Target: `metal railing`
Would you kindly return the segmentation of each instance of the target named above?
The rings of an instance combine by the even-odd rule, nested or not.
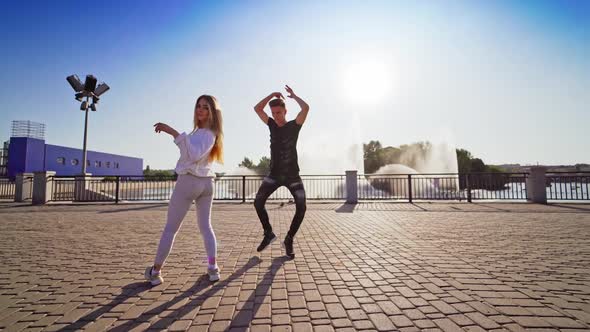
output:
[[[112,201],[117,203],[120,201],[136,201],[169,200],[176,180],[176,176],[92,176],[84,178],[77,176],[54,176],[48,178],[48,185],[52,186],[52,192],[51,201]]]
[[[358,177],[358,188],[359,200],[406,200],[410,202],[414,200],[464,200],[468,201],[492,199],[499,200],[525,200],[527,196],[525,186],[527,173],[472,173],[468,174],[448,173],[433,173],[431,174],[365,174]]]
[[[528,177],[528,173],[472,173],[463,176],[465,179],[465,185],[461,188],[467,188],[468,197],[468,201],[475,200],[527,200],[526,182]]]
[[[52,186],[50,201],[111,201],[115,202],[124,201],[159,201],[170,200],[177,178],[176,176],[94,176],[86,177],[86,181],[77,176],[53,176],[48,178],[48,185]],[[245,202],[254,200],[259,187],[263,180],[264,176],[239,176],[231,175],[216,178],[214,182],[214,199],[224,201],[238,201]],[[304,175],[302,180],[306,189],[307,200],[345,200],[345,175]],[[292,199],[292,195],[287,188],[281,187],[270,196],[268,200],[287,200]]]
[[[74,177],[65,177],[61,178],[53,177],[48,177],[47,181],[47,185],[51,186],[51,190],[52,196],[48,199],[51,201],[74,201]]]
[[[133,176],[131,177],[116,177],[116,189],[115,196],[117,203],[119,200],[126,201],[156,201],[169,200],[172,194],[178,176]]]
[[[465,200],[469,202],[473,200],[527,200],[526,182],[529,175],[525,173],[473,173],[469,174],[447,173],[435,174],[367,174],[357,176],[358,198],[362,200],[400,200],[412,202],[414,200]],[[176,176],[97,176],[87,177],[86,182],[75,176],[54,176],[47,179],[52,191],[51,201],[164,201],[170,199],[176,182]],[[547,174],[547,200],[590,200],[590,172],[564,173],[552,172]],[[229,175],[216,178],[214,184],[214,199],[220,201],[253,201],[264,177],[255,175]],[[346,200],[346,175],[304,175],[300,177],[305,185],[307,200]],[[14,183],[5,179],[0,185],[0,198],[9,199],[14,196]],[[292,196],[287,188],[281,186],[268,200],[291,200]]]
[[[118,194],[116,177],[86,177],[86,179],[75,176],[53,176],[48,178],[48,185],[52,186],[51,189],[52,195],[50,201],[113,201],[118,202],[116,195]]]
[[[590,172],[548,172],[546,175],[547,197],[548,200],[590,200]]]
[[[16,188],[14,180],[10,180],[9,178],[0,178],[0,199],[4,200],[8,199],[13,200],[15,196],[15,190]]]
[[[254,200],[257,192],[265,176],[248,176],[230,175],[228,176],[219,177],[215,179],[214,198],[217,200],[238,200],[244,202]],[[307,200],[341,200],[346,199],[345,175],[302,175],[301,178],[305,188]],[[281,187],[269,197],[269,200],[288,200],[292,199],[292,195],[286,187]]]

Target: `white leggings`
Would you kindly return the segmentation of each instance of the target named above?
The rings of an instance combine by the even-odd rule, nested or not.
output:
[[[173,192],[170,200],[167,215],[167,222],[161,237],[158,248],[155,261],[155,265],[163,265],[171,250],[176,235],[193,201],[196,202],[197,222],[204,241],[205,248],[209,259],[217,257],[217,241],[212,227],[210,218],[213,198],[213,178],[199,177],[191,175],[179,175]]]

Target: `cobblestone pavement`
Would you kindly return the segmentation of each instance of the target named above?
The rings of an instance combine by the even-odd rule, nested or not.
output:
[[[132,330],[205,331],[334,331],[372,330],[387,331],[473,331],[492,330],[581,331],[590,329],[590,205],[552,205],[480,203],[364,203],[353,207],[337,203],[309,205],[306,217],[295,243],[296,259],[285,260],[278,240],[261,255],[254,250],[261,239],[261,228],[251,204],[215,204],[212,221],[219,241],[219,259],[223,279],[213,284],[203,278],[205,253],[193,210],[187,215],[164,271],[165,284],[151,288],[143,280],[143,270],[153,259],[166,214],[166,205],[53,205],[36,207],[3,202],[0,206],[0,331]],[[284,236],[294,212],[293,205],[271,205],[268,211],[276,231]]]

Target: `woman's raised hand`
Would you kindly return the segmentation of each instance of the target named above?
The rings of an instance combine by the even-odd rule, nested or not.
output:
[[[155,129],[154,127],[156,133],[164,132],[170,134],[171,134],[171,127],[164,123],[160,123],[160,122],[154,125]]]

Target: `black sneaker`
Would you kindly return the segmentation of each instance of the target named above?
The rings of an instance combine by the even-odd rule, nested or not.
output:
[[[286,255],[292,259],[296,256],[295,255],[293,248],[293,237],[287,235],[284,240],[283,245],[285,249]]]
[[[269,234],[265,233],[264,237],[262,241],[259,246],[258,245],[257,251],[260,252],[267,248],[270,244],[276,240],[276,235],[271,231]]]

